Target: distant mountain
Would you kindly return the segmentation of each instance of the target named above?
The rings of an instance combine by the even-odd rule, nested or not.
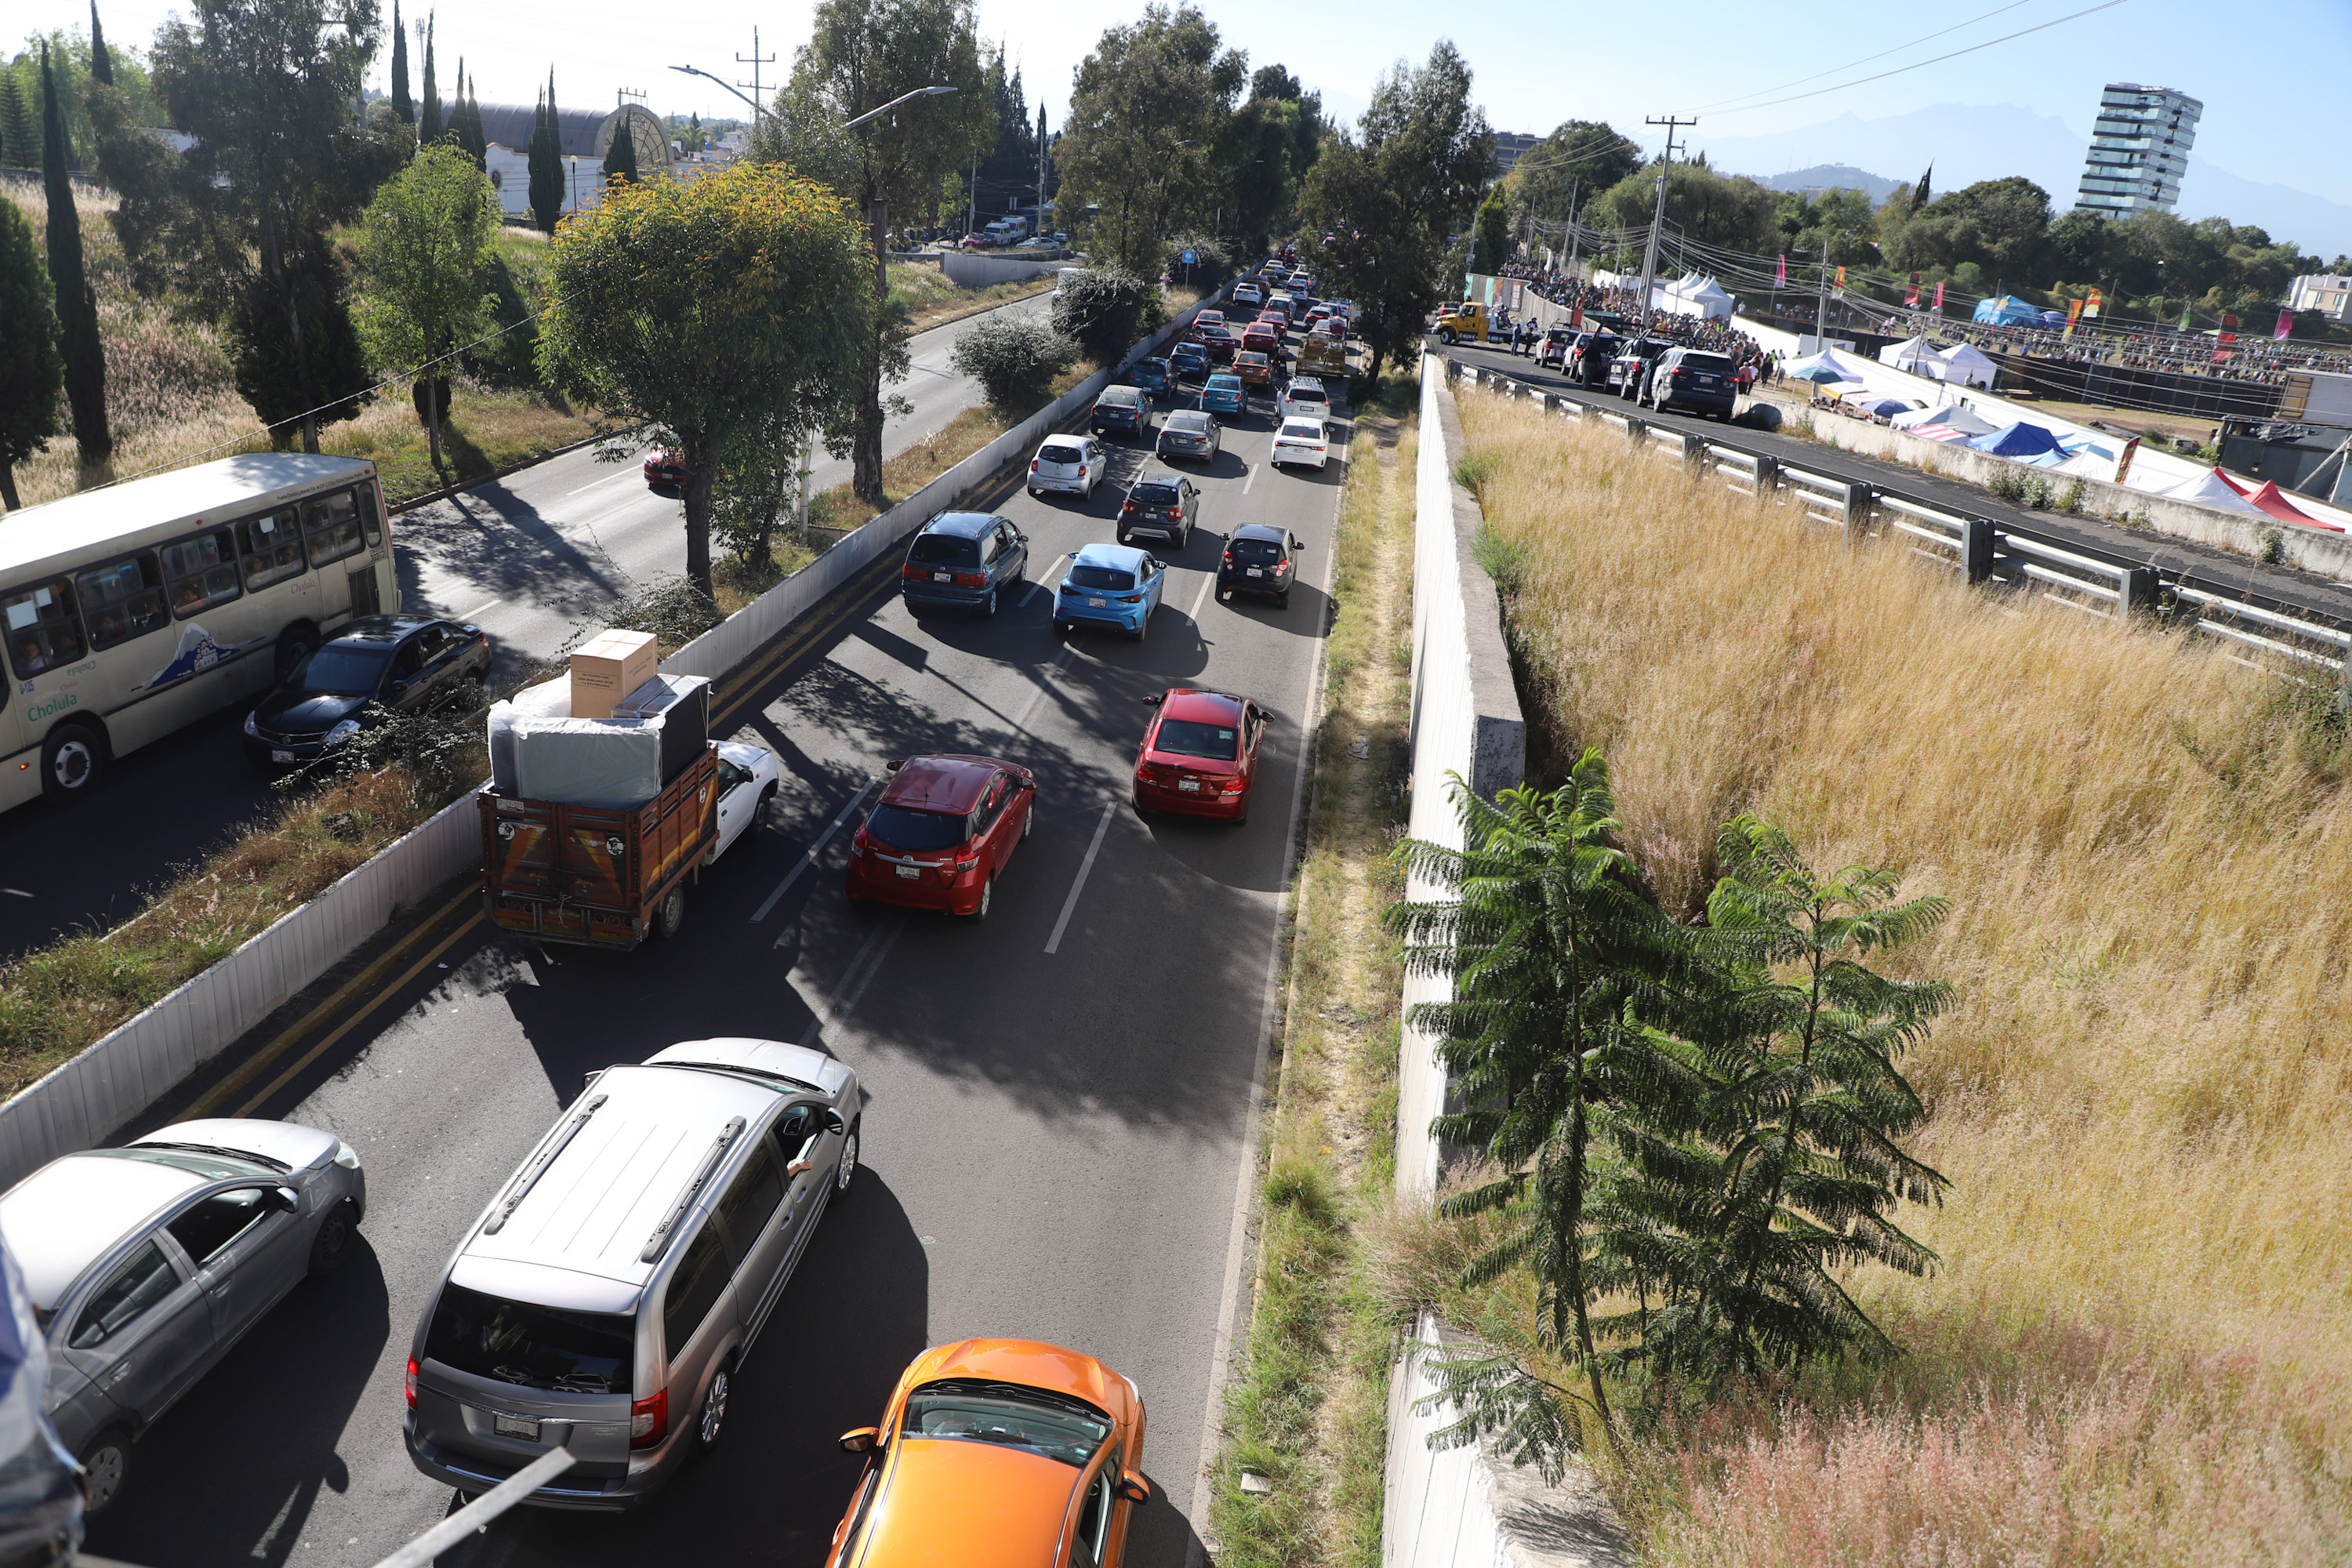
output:
[[[2249,180],[2219,168],[2192,153],[2177,211],[2190,221],[2219,215],[2238,225],[2258,224],[2277,242],[2292,240],[2306,253],[2317,254],[2324,265],[2330,258],[2352,253],[2352,207],[2288,186]]]
[[[1907,188],[1913,182],[1877,175],[1847,164],[1820,164],[1776,175],[1760,183],[1777,190],[1790,193],[1831,189],[1860,190],[1867,194],[1874,204],[1881,203],[1898,189]]]

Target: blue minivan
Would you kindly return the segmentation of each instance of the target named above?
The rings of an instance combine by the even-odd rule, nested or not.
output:
[[[1002,595],[1017,589],[1025,576],[1029,541],[1005,518],[980,512],[944,512],[932,519],[912,540],[902,569],[901,592],[910,610],[931,606],[973,609],[987,616],[995,614]]]

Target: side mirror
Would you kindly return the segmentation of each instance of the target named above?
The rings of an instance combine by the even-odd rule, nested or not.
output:
[[[278,1211],[292,1212],[299,1207],[299,1195],[293,1188],[281,1185],[270,1190],[265,1200],[268,1207]]]
[[[584,1095],[592,1089],[606,1069],[595,1069],[583,1073],[582,1084],[582,1093]]]
[[[885,771],[894,773],[899,769],[903,763],[904,759],[892,759],[885,763]]]
[[[878,1429],[871,1426],[845,1432],[838,1439],[838,1445],[843,1451],[854,1454],[870,1453],[877,1446],[878,1439]]]
[[[1143,697],[1138,700],[1144,705],[1157,707],[1164,701],[1165,692]]]
[[[824,1131],[829,1134],[839,1135],[846,1132],[846,1123],[838,1111],[828,1108],[823,1112],[821,1120]]]
[[[1131,1470],[1123,1472],[1116,1489],[1119,1496],[1129,1501],[1139,1505],[1149,1504],[1153,1495],[1150,1482],[1139,1474]]]
[[[1290,538],[1289,548],[1295,552],[1303,550],[1304,542],[1294,535]]]

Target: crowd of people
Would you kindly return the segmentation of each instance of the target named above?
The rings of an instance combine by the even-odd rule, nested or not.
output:
[[[1728,356],[1737,371],[1752,368],[1754,374],[1742,381],[1770,380],[1778,366],[1755,340],[1724,321],[1710,320],[1697,314],[1649,310],[1645,334],[1650,338]],[[1579,283],[1559,275],[1544,276],[1515,264],[1504,275],[1526,281],[1533,293],[1566,310],[1580,306],[1588,312],[1611,312],[1621,320],[1620,331],[1630,333],[1643,314],[1638,289]],[[1514,352],[1531,347],[1543,332],[1532,321],[1523,321]],[[1497,318],[1507,331],[1513,326],[1507,312]]]

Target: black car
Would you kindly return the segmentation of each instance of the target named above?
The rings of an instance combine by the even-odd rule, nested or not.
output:
[[[1139,439],[1150,438],[1151,428],[1148,397],[1142,390],[1132,384],[1108,387],[1097,398],[1090,416],[1090,429],[1097,435],[1115,432]]]
[[[449,702],[478,706],[493,658],[488,635],[474,625],[405,614],[355,618],[302,658],[247,717],[243,740],[248,757],[257,767],[282,768],[315,761],[377,721],[383,710],[411,711]]]
[[[1611,363],[1622,346],[1622,340],[1613,333],[1603,331],[1588,331],[1578,336],[1568,347],[1562,370],[1569,378],[1590,388],[1603,388],[1609,384]]]
[[[1648,374],[1654,362],[1675,345],[1664,340],[1643,339],[1636,342],[1622,344],[1610,363],[1610,384],[1622,398],[1638,401],[1646,392]]]
[[[1124,500],[1116,525],[1117,543],[1129,545],[1132,535],[1149,533],[1171,540],[1179,551],[1187,545],[1198,516],[1201,492],[1189,478],[1169,471],[1147,471],[1131,486]]]
[[[1171,361],[1165,358],[1150,357],[1137,362],[1129,372],[1130,384],[1153,397],[1166,397],[1175,391],[1175,375]]]
[[[1270,525],[1252,523],[1235,529],[1222,557],[1218,574],[1218,595],[1221,602],[1230,601],[1236,593],[1262,594],[1272,597],[1278,607],[1286,607],[1295,575],[1295,557],[1304,543],[1283,529]]]
[[[1678,407],[1713,416],[1727,423],[1732,422],[1738,403],[1734,364],[1728,355],[1680,346],[1661,356],[1654,364],[1649,380],[1648,402],[1660,412]]]

